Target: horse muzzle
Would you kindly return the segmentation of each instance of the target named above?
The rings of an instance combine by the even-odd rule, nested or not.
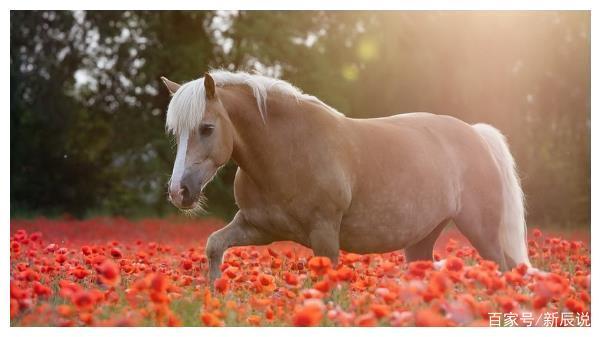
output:
[[[204,176],[203,172],[198,170],[190,170],[186,169],[180,181],[173,180],[170,184],[169,191],[169,201],[175,206],[180,209],[190,209],[194,207],[195,203],[199,200],[202,193],[202,188],[204,185]]]

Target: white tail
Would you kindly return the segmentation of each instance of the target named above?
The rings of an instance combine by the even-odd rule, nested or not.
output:
[[[501,173],[503,189],[502,190],[504,203],[502,221],[499,234],[501,245],[505,255],[512,259],[515,264],[523,263],[530,267],[527,248],[524,196],[516,170],[516,165],[507,145],[505,136],[497,129],[487,124],[475,124],[473,126],[480,135],[484,138],[490,149],[496,161]]]

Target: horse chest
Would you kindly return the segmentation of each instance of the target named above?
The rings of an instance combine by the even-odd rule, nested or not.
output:
[[[265,232],[271,234],[276,240],[288,240],[295,241],[300,243],[307,244],[307,232],[303,225],[303,222],[291,215],[290,211],[280,205],[272,203],[266,204],[254,203],[252,206],[248,205],[240,207],[240,211],[246,220],[255,227]]]
[[[343,182],[335,181],[341,175],[329,174],[335,178],[328,180],[326,184],[315,181],[303,184],[277,184],[259,187],[250,176],[240,169],[236,174],[235,187],[235,195],[236,201],[245,219],[254,226],[266,232],[270,233],[279,240],[291,240],[304,244],[308,244],[308,236],[314,226],[322,219],[340,219],[340,215],[347,206],[350,198],[350,191]]]

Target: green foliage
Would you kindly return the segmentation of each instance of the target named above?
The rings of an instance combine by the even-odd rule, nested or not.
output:
[[[181,79],[207,70],[213,44],[202,28],[212,13],[186,12],[128,12],[106,11],[80,13],[60,12],[11,12],[11,162],[12,182],[11,191],[12,213],[33,210],[44,213],[68,212],[82,217],[91,211],[130,215],[151,214],[162,215],[172,210],[165,197],[165,188],[171,167],[173,145],[164,128],[164,111],[169,98],[159,83],[159,77],[165,73]]]
[[[194,79],[210,68],[257,70],[284,78],[351,117],[373,117],[411,111],[428,111],[456,116],[469,123],[484,122],[493,124],[506,134],[520,169],[528,201],[529,221],[570,225],[590,223],[590,14],[583,12],[478,13],[440,12],[367,12],[245,11],[231,12],[139,11],[39,12],[11,11],[11,213],[16,214],[30,213],[59,214],[65,211],[80,216],[98,212],[125,215],[163,215],[176,211],[166,200],[166,187],[174,156],[174,141],[164,131],[164,119],[169,96],[158,80],[162,74],[177,82]],[[207,189],[209,212],[229,219],[235,210],[232,187],[235,166],[230,163]]]

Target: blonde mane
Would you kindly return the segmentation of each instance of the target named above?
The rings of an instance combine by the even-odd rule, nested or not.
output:
[[[215,82],[216,86],[222,87],[228,85],[247,85],[253,92],[263,122],[265,122],[266,115],[266,100],[268,93],[273,92],[289,95],[298,101],[302,100],[311,101],[323,105],[330,113],[341,114],[324,103],[314,96],[306,94],[296,87],[288,82],[278,79],[265,76],[258,74],[251,74],[244,72],[231,72],[223,70],[213,70],[209,72]],[[204,114],[206,105],[204,82],[204,77],[183,84],[177,91],[170,101],[167,112],[166,125],[167,130],[175,134],[179,134],[185,130],[191,130],[199,126]]]

